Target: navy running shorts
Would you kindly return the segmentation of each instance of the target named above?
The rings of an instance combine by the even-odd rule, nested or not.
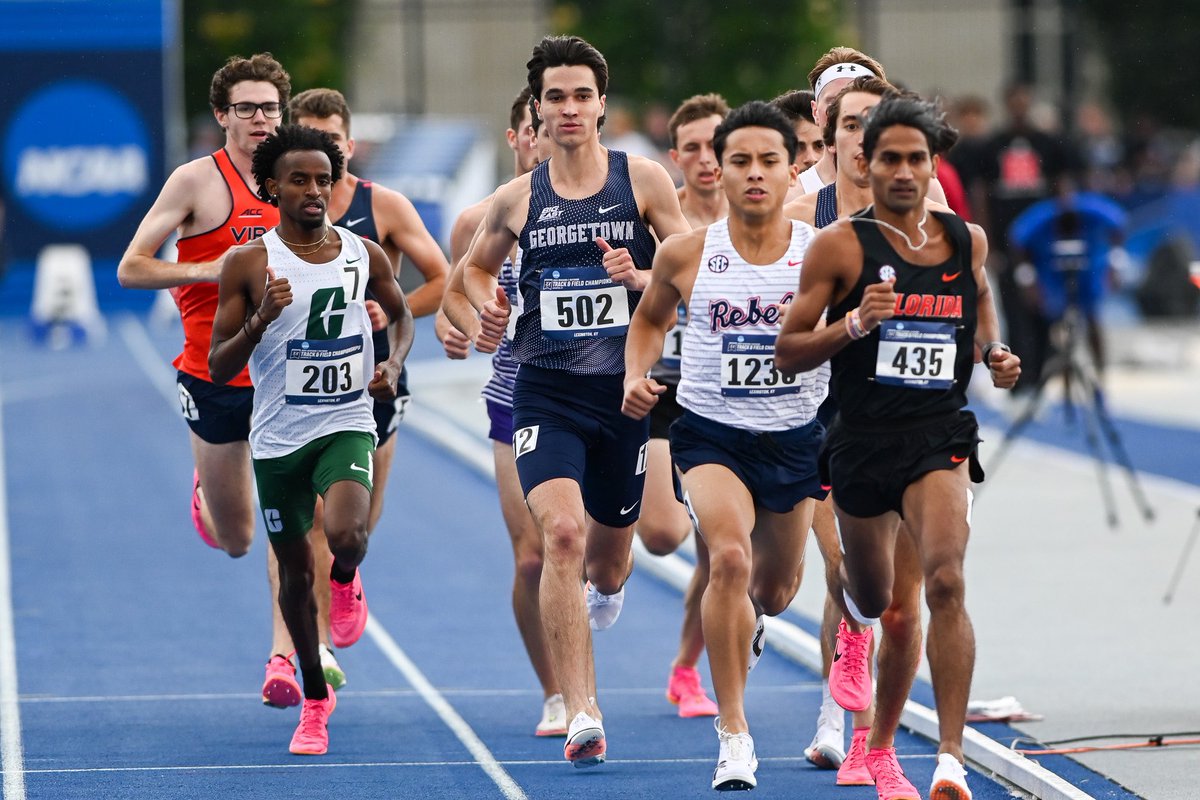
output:
[[[394,400],[389,401],[373,400],[373,413],[375,422],[378,445],[382,446],[395,432],[403,419],[408,405],[411,400],[411,394],[398,395]]]
[[[833,424],[821,453],[820,464],[823,482],[832,485],[837,505],[848,514],[861,518],[871,518],[893,510],[903,516],[902,501],[907,487],[929,472],[954,468],[968,460],[971,482],[982,482],[984,474],[978,459],[978,424],[972,412],[961,410],[949,414],[912,421],[900,420],[886,427],[864,428],[847,426],[840,416]]]
[[[586,512],[600,524],[616,528],[628,527],[638,520],[645,477],[649,420],[633,420],[619,412],[624,395],[622,375],[579,375],[522,364],[517,376],[513,400],[513,448],[522,489],[526,496],[539,484],[562,477],[579,483]]]
[[[799,503],[820,490],[816,459],[826,430],[817,418],[801,428],[775,432],[752,432],[729,426],[685,410],[684,414],[671,428],[670,443],[674,462],[683,473],[703,464],[717,464],[727,467],[749,490],[756,505],[776,513],[789,513]]]
[[[248,440],[253,403],[254,389],[250,387],[219,385],[180,371],[177,374],[177,386],[182,415],[191,429],[200,439],[211,444],[223,444]]]

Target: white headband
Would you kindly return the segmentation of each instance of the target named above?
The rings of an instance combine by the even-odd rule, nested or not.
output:
[[[826,68],[817,79],[814,86],[814,96],[819,98],[823,90],[831,81],[841,79],[852,79],[864,76],[878,77],[869,69],[856,63],[838,63]]]

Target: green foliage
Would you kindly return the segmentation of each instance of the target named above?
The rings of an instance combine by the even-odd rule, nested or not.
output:
[[[719,92],[734,106],[752,99],[769,99],[790,89],[808,88],[806,76],[817,58],[835,44],[852,44],[840,39],[837,0],[759,0],[749,3],[708,0],[674,0],[670,4],[649,0],[576,0],[554,4],[552,26],[558,32],[579,35],[597,47],[609,61],[611,76],[608,94],[640,102],[660,102],[672,106],[695,93]]]
[[[208,89],[214,72],[232,55],[250,56],[255,53],[269,51],[281,62],[291,75],[293,93],[317,86],[343,88],[346,76],[344,45],[354,4],[346,0],[271,0],[261,3],[231,3],[226,0],[183,0],[183,24],[185,103],[188,118],[210,113],[207,103]]]
[[[1109,65],[1112,96],[1123,117],[1129,119],[1144,115],[1173,126],[1200,128],[1200,105],[1194,100],[1200,81],[1200,60],[1195,58],[1196,31],[1200,29],[1200,4],[1172,0],[1141,0],[1133,4],[1125,0],[1086,0],[1078,6],[1099,33],[1105,58]]]

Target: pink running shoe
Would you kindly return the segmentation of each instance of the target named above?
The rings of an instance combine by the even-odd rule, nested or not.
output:
[[[298,726],[292,738],[289,749],[291,753],[299,755],[324,755],[328,749],[328,733],[327,726],[329,717],[336,707],[336,696],[332,687],[327,685],[328,697],[322,700],[305,699]]]
[[[360,573],[356,568],[354,580],[349,584],[343,584],[331,579],[330,625],[333,644],[339,648],[349,647],[357,642],[365,628],[368,616],[368,609],[363,592]]]
[[[266,666],[265,680],[262,689],[263,704],[278,708],[284,708],[298,705],[302,697],[301,689],[295,677],[295,668],[290,657],[277,654],[272,656]]]
[[[922,800],[920,794],[907,779],[896,758],[895,748],[879,748],[868,750],[865,758],[867,769],[875,784],[879,800]]]
[[[671,703],[679,706],[678,715],[682,718],[691,718],[707,716],[716,716],[719,712],[718,706],[709,698],[701,684],[699,672],[695,667],[675,666],[672,671],[667,688],[666,697]]]
[[[191,519],[196,531],[205,544],[214,549],[220,549],[220,545],[216,542],[208,532],[203,522],[201,510],[201,501],[198,493],[199,489],[199,482],[198,471],[194,470],[193,483],[193,489],[191,509]]]
[[[836,785],[874,785],[874,781],[866,765],[867,739],[870,727],[854,728],[850,749],[837,774]]]
[[[830,692],[835,701],[843,708],[851,712],[862,711],[869,707],[872,699],[873,688],[869,667],[869,663],[873,642],[873,628],[868,628],[861,634],[852,633],[843,619],[839,625],[829,677]]]

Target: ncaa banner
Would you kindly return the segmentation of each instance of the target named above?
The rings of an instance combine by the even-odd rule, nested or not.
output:
[[[119,297],[115,279],[115,265],[165,179],[167,116],[175,116],[175,102],[165,108],[165,52],[176,43],[175,3],[171,0],[6,0],[0,3],[0,53],[4,56],[5,78],[0,83],[0,158],[5,222],[0,305],[27,308],[35,259],[44,246],[65,243],[83,245],[91,255],[100,301]]]

